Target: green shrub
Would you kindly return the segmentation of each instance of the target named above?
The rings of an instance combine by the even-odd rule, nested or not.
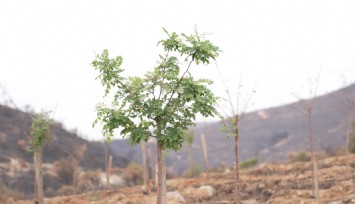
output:
[[[242,162],[241,161],[240,168],[243,169],[248,168],[254,166],[258,164],[258,158],[254,157],[253,157],[251,158],[250,158]]]
[[[290,154],[289,156],[291,161],[294,162],[303,162],[310,161],[311,158],[310,157],[307,152],[306,152],[302,150],[303,151],[296,152],[298,153]]]
[[[201,168],[199,164],[195,164],[187,170],[184,174],[184,177],[191,178],[193,178],[199,176],[201,173]]]

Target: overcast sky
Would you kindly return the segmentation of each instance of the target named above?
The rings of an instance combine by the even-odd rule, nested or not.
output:
[[[286,0],[272,1],[261,0],[235,1],[187,1],[183,0],[139,1],[19,1],[0,1],[0,82],[21,109],[28,104],[36,110],[55,110],[54,118],[64,123],[68,129],[76,128],[86,137],[92,139],[102,139],[99,129],[93,130],[91,125],[95,117],[95,104],[102,101],[103,90],[99,82],[95,80],[96,73],[90,65],[95,53],[99,53],[104,49],[109,49],[111,55],[122,55],[127,75],[141,75],[155,66],[161,49],[156,46],[158,41],[164,37],[161,27],[166,27],[169,31],[192,33],[195,25],[200,33],[206,33],[208,38],[223,50],[217,61],[224,79],[234,95],[242,73],[242,97],[255,90],[249,110],[263,109],[288,103],[298,100],[294,93],[303,98],[310,97],[309,90],[315,88],[311,81],[316,79],[320,71],[318,94],[323,94],[341,88],[345,77],[348,84],[355,83],[355,0],[304,0],[290,1]],[[224,96],[224,90],[214,62],[211,66],[194,67],[194,75],[201,77],[208,77],[216,82],[213,88],[217,95]],[[4,102],[5,98],[0,98],[0,103]]]

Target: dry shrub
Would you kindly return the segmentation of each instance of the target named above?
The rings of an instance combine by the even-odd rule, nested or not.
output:
[[[201,173],[202,169],[201,171],[201,166],[198,164],[194,164],[193,166],[185,171],[183,176],[189,178],[193,178],[198,177]]]
[[[26,151],[28,145],[27,144],[27,143],[25,139],[21,139],[17,141],[17,146],[20,150],[25,151]]]
[[[55,162],[54,165],[54,171],[55,171],[57,175],[59,180],[63,183],[67,185],[72,185],[75,183],[75,179],[77,175],[79,167],[79,164],[77,160],[71,156],[70,156],[66,158],[62,158],[61,160]]]
[[[76,187],[75,187],[71,185],[64,185],[57,191],[59,196],[63,196],[76,194],[77,192],[77,191]]]
[[[74,153],[75,157],[79,159],[79,160],[83,160],[82,159],[84,156],[87,149],[87,144],[84,144],[76,148],[75,152]]]
[[[301,151],[294,153],[290,153],[289,156],[289,160],[290,158],[291,162],[306,162],[311,160],[311,158],[309,154],[307,152],[303,151]]]
[[[84,171],[79,177],[77,183],[77,190],[79,190],[81,192],[96,190],[96,189],[100,184],[99,171]]]
[[[0,184],[0,203],[6,203],[10,200],[8,199],[15,200],[15,201],[21,199],[23,197],[21,193],[18,191],[14,189],[9,188],[9,187],[2,184]]]
[[[140,166],[133,162],[132,162],[128,164],[128,166],[124,169],[123,169],[122,173],[122,177],[126,180],[129,185],[133,185],[142,184],[143,182],[142,170]]]

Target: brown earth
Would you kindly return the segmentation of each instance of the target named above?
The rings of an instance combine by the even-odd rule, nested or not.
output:
[[[242,171],[241,176],[241,186],[242,204],[272,203],[281,204],[299,204],[316,203],[311,194],[312,185],[311,180],[312,175],[310,162],[299,162],[288,164],[275,164],[265,163],[254,168]],[[178,178],[167,181],[167,191],[179,191],[185,199],[185,203],[194,204],[225,204],[234,203],[233,199],[234,191],[234,175],[232,169],[225,169],[218,172],[210,173],[210,178],[207,182],[205,173],[199,177],[190,179],[184,178]],[[348,203],[355,203],[355,155],[326,158],[318,162],[319,168],[319,180],[320,196],[319,203],[329,203],[333,204]],[[147,195],[143,195],[142,186],[136,186],[134,187],[86,193],[86,194],[45,199],[45,204],[79,204],[83,203],[104,204],[141,204],[145,203],[149,204],[154,203],[155,194]],[[197,189],[205,185],[212,186],[215,191],[212,195],[207,195]],[[23,201],[11,202],[10,198],[8,203],[30,204],[34,201]],[[180,202],[167,202],[170,204]]]

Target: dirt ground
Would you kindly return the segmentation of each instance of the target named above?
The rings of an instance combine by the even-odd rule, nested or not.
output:
[[[298,204],[317,203],[312,196],[312,167],[310,162],[299,162],[301,163],[283,164],[262,164],[257,167],[247,170],[241,171],[241,196],[242,204],[272,203],[279,204]],[[234,175],[232,169],[225,169],[218,172],[210,173],[208,181],[205,174],[197,178],[188,179],[186,178],[178,178],[167,181],[167,192],[177,191],[183,196],[185,203],[192,204],[225,204],[234,203]],[[346,204],[355,203],[355,155],[349,156],[333,157],[318,161],[318,167],[320,196],[319,203],[340,204]],[[57,197],[45,199],[45,204],[79,204],[83,203],[98,204],[155,204],[155,192],[148,195],[143,194],[142,186],[135,186],[137,187],[124,188],[94,192],[78,195],[62,197]],[[31,204],[34,201],[11,201],[11,198],[8,203]],[[201,186],[208,186],[209,191],[199,191]],[[169,204],[183,203],[175,200],[167,203]]]

